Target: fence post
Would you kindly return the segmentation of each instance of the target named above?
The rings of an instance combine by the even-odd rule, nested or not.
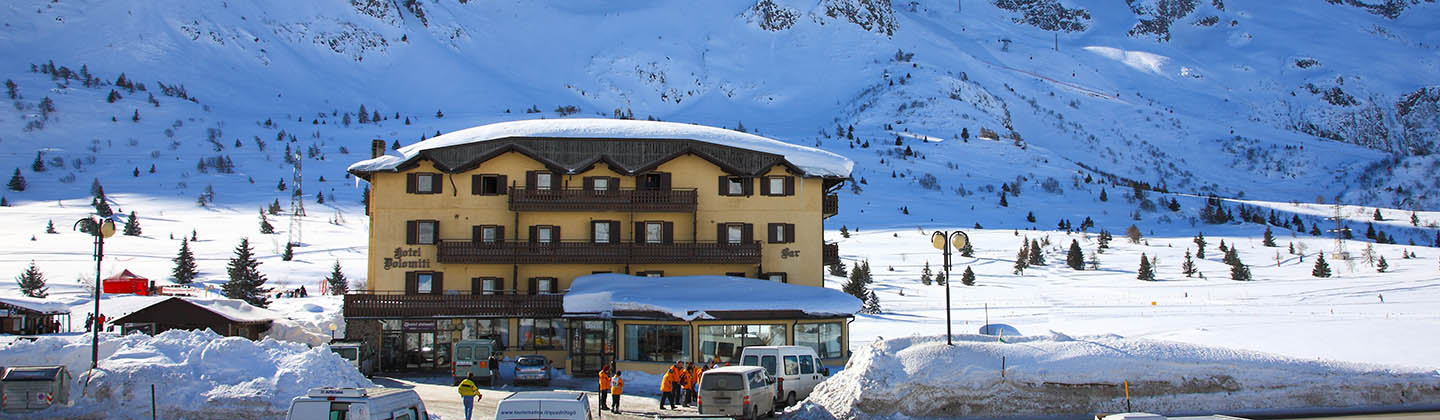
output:
[[[156,415],[155,390],[155,385],[151,384],[151,392],[152,414],[152,420],[156,420]]]

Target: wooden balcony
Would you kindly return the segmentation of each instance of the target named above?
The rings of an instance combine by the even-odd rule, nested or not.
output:
[[[509,210],[514,211],[624,211],[647,212],[694,212],[697,205],[697,191],[693,189],[643,190],[626,189],[610,190],[565,189],[533,190],[511,186],[508,192],[509,196]]]
[[[353,293],[344,295],[343,316],[347,318],[405,318],[455,316],[556,318],[563,315],[563,295],[555,294],[527,295],[481,295],[459,294],[453,295],[437,294],[412,295],[383,293]]]
[[[841,261],[839,255],[838,243],[824,243],[822,250],[822,264],[825,265],[839,264]]]
[[[827,218],[838,214],[838,195],[834,194],[828,194],[823,197],[822,210],[822,214],[824,218]]]
[[[760,246],[759,242],[748,244],[734,244],[711,242],[676,242],[668,244],[567,242],[549,243],[509,242],[480,243],[468,240],[444,240],[437,244],[439,263],[450,264],[759,264],[761,260]]]

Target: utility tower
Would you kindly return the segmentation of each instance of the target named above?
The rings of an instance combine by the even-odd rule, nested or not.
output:
[[[1335,235],[1335,246],[1331,260],[1350,260],[1350,255],[1346,248],[1345,237],[1349,230],[1345,224],[1341,205],[1337,202],[1333,207],[1333,212],[1332,216],[1327,218],[1335,223],[1335,227],[1331,230]]]
[[[296,150],[293,157],[293,174],[292,181],[293,189],[290,207],[290,218],[288,232],[288,244],[302,244],[302,220],[305,215],[303,190],[302,185],[303,174],[302,167],[303,160],[300,152]]]

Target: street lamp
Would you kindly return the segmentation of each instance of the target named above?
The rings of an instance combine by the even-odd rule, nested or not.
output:
[[[952,280],[950,274],[952,255],[952,249],[960,250],[968,246],[968,235],[959,230],[951,232],[941,231],[934,231],[931,236],[932,243],[935,248],[943,251],[943,267],[945,276],[947,335],[947,345],[953,345],[952,336],[951,307],[950,288]]]
[[[101,264],[103,253],[104,239],[113,236],[115,232],[115,222],[110,217],[98,216],[79,219],[71,228],[89,233],[95,237],[94,256],[96,263],[96,277],[94,303],[94,311],[91,318],[95,321],[92,333],[92,371],[98,367],[98,335],[101,328],[100,322],[100,310],[99,305],[102,291]]]

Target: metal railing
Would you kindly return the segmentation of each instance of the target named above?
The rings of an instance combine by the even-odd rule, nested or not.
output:
[[[822,211],[823,217],[827,218],[838,214],[838,195],[834,194],[829,194],[824,196],[822,204]]]
[[[654,212],[694,212],[697,205],[697,191],[692,189],[648,190],[625,189],[609,190],[593,190],[578,188],[554,189],[545,190],[510,187],[508,192],[509,196],[509,210],[514,211],[631,211]]]
[[[544,243],[532,242],[477,242],[469,240],[442,240],[437,245],[437,262],[448,264],[696,264],[758,264],[761,259],[760,246],[758,242],[747,244],[732,244],[721,242],[626,243],[598,243],[577,241]]]
[[[827,265],[837,264],[840,263],[839,251],[837,243],[824,243],[822,251],[822,264]]]

